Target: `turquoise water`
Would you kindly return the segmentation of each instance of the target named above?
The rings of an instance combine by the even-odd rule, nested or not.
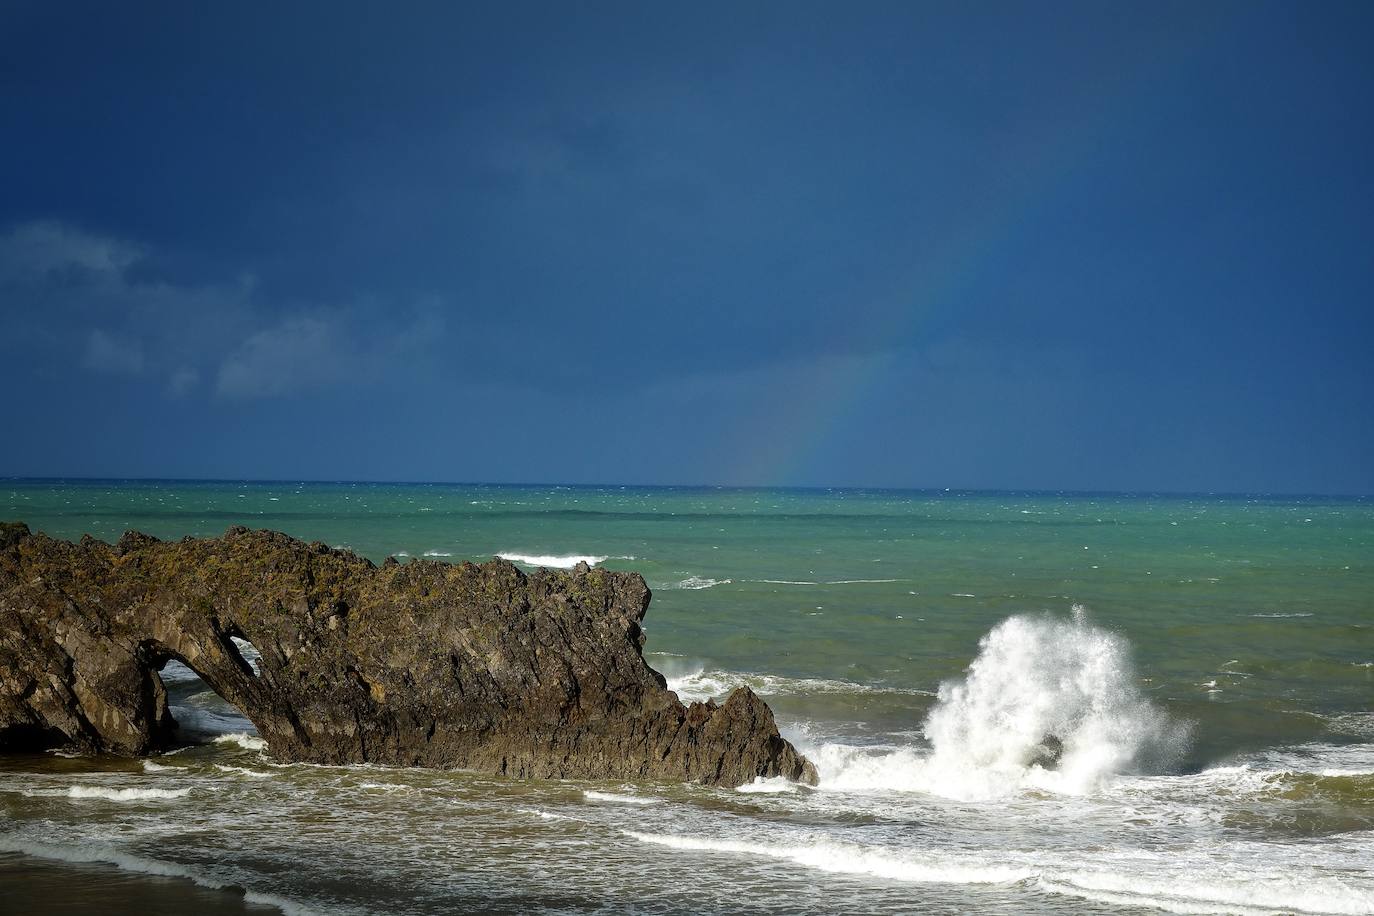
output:
[[[506,863],[528,898],[571,909],[607,905],[671,912],[682,868],[711,876],[700,889],[699,909],[791,911],[800,892],[819,910],[1027,911],[1374,912],[1374,503],[1354,499],[928,492],[348,484],[0,481],[0,515],[60,537],[112,539],[132,527],[163,537],[219,534],[232,523],[272,528],[383,560],[388,555],[569,565],[579,557],[644,575],[654,592],[645,654],[685,699],[716,695],[745,682],[766,696],[784,729],[821,767],[819,791],[772,785],[741,793],[671,787],[531,787],[454,774],[385,772],[386,790],[356,790],[356,773],[271,767],[269,753],[231,740],[185,752],[183,773],[103,761],[96,770],[27,762],[6,777],[11,844],[92,856],[102,848],[197,869],[327,911],[389,909],[357,888],[380,881],[418,913],[471,906],[493,862]],[[463,853],[440,847],[436,825],[399,827],[425,833],[419,864],[391,861],[379,840],[348,877],[279,873],[280,840],[239,829],[236,842],[216,838],[230,795],[240,823],[327,797],[329,806],[356,805],[351,824],[310,830],[313,852],[358,844],[357,825],[413,824],[415,799],[441,797],[485,826],[484,840],[454,836]],[[149,813],[109,801],[96,812],[60,795],[73,780],[118,787],[173,784],[192,791],[172,799],[143,799],[162,828],[169,805],[189,820],[158,846],[124,829]],[[1065,764],[1053,773],[1026,764],[1022,744],[1046,723],[1067,734]],[[630,861],[640,883],[619,887],[603,873]],[[265,772],[202,794],[230,772],[215,766]],[[183,688],[188,717],[218,699]]]

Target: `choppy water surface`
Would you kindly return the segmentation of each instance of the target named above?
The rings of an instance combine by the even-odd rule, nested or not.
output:
[[[1374,503],[1357,500],[742,490],[361,485],[1,482],[0,513],[58,536],[114,538],[131,526],[164,537],[219,533],[231,523],[270,527],[381,559],[390,554],[457,560],[504,555],[522,564],[571,565],[579,559],[643,573],[654,590],[646,654],[685,699],[705,698],[747,683],[769,699],[785,732],[818,764],[818,789],[772,782],[731,790],[660,784],[522,783],[453,772],[278,765],[246,722],[182,668],[164,671],[189,746],[152,762],[23,757],[0,761],[0,849],[248,887],[250,898],[294,911],[444,913],[467,910],[835,912],[1374,913]]]

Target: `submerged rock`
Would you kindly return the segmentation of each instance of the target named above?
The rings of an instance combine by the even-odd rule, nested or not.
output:
[[[586,567],[527,575],[508,561],[450,564],[427,561],[375,564],[348,552],[270,532],[231,527],[223,537],[165,542],[131,531],[112,546],[87,537],[77,544],[31,533],[23,523],[0,523],[0,752],[68,745],[87,751],[143,756],[169,747],[176,729],[158,671],[170,658],[181,661],[252,721],[276,759],[330,764],[365,763],[461,768],[526,778],[663,779],[732,786],[775,775],[815,783],[815,769],[778,732],[769,706],[747,688],[736,689],[725,702],[684,705],[642,658],[642,621],[651,595],[640,575]],[[262,656],[255,667],[244,660],[234,640],[248,640]]]

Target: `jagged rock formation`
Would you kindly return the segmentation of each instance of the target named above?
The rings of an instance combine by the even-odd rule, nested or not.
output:
[[[354,554],[272,532],[233,527],[222,538],[165,542],[131,531],[112,546],[87,537],[77,544],[31,533],[23,523],[0,524],[0,751],[67,745],[91,751],[141,756],[167,747],[176,734],[158,671],[172,657],[184,663],[253,722],[276,759],[334,764],[367,762],[467,769],[536,778],[646,778],[737,785],[763,775],[815,782],[815,768],[778,734],[770,708],[745,687],[721,703],[683,705],[643,659],[641,622],[651,594],[639,575],[587,568],[526,574],[510,563],[371,562]],[[232,639],[247,639],[261,654],[258,671],[243,659]]]

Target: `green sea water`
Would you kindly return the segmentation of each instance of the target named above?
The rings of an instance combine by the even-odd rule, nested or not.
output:
[[[772,785],[741,793],[671,787],[527,787],[453,774],[387,774],[374,780],[270,767],[270,751],[234,739],[187,752],[176,784],[205,802],[146,798],[147,805],[74,806],[61,791],[83,778],[102,786],[171,784],[167,773],[123,763],[6,763],[7,849],[115,850],[143,861],[171,860],[326,911],[436,912],[501,902],[482,876],[502,862],[541,906],[693,911],[672,893],[682,867],[709,874],[696,909],[788,912],[800,892],[820,911],[983,911],[1374,912],[1374,501],[1364,499],[901,491],[201,482],[0,481],[0,515],[58,537],[114,539],[131,527],[165,538],[218,534],[233,523],[275,529],[369,556],[570,565],[580,559],[642,574],[653,589],[645,656],[687,700],[749,684],[766,697],[784,729],[821,767],[819,791]],[[230,796],[241,823],[322,799],[352,811],[353,824],[308,830],[314,852],[359,843],[356,824],[425,834],[419,865],[392,860],[382,845],[335,877],[282,874],[280,839],[240,828],[238,848],[218,835]],[[1069,721],[1074,756],[1061,775],[1012,766],[1020,730]],[[461,853],[429,847],[445,830],[424,822],[413,803],[439,795],[488,830]],[[165,829],[168,802],[186,822],[167,847],[141,841],[133,823]],[[215,766],[263,772],[213,794],[196,788],[229,772]],[[218,698],[182,688],[183,709],[214,706]],[[604,871],[630,862],[639,883],[609,882]],[[370,881],[407,906],[390,907],[361,889]]]

